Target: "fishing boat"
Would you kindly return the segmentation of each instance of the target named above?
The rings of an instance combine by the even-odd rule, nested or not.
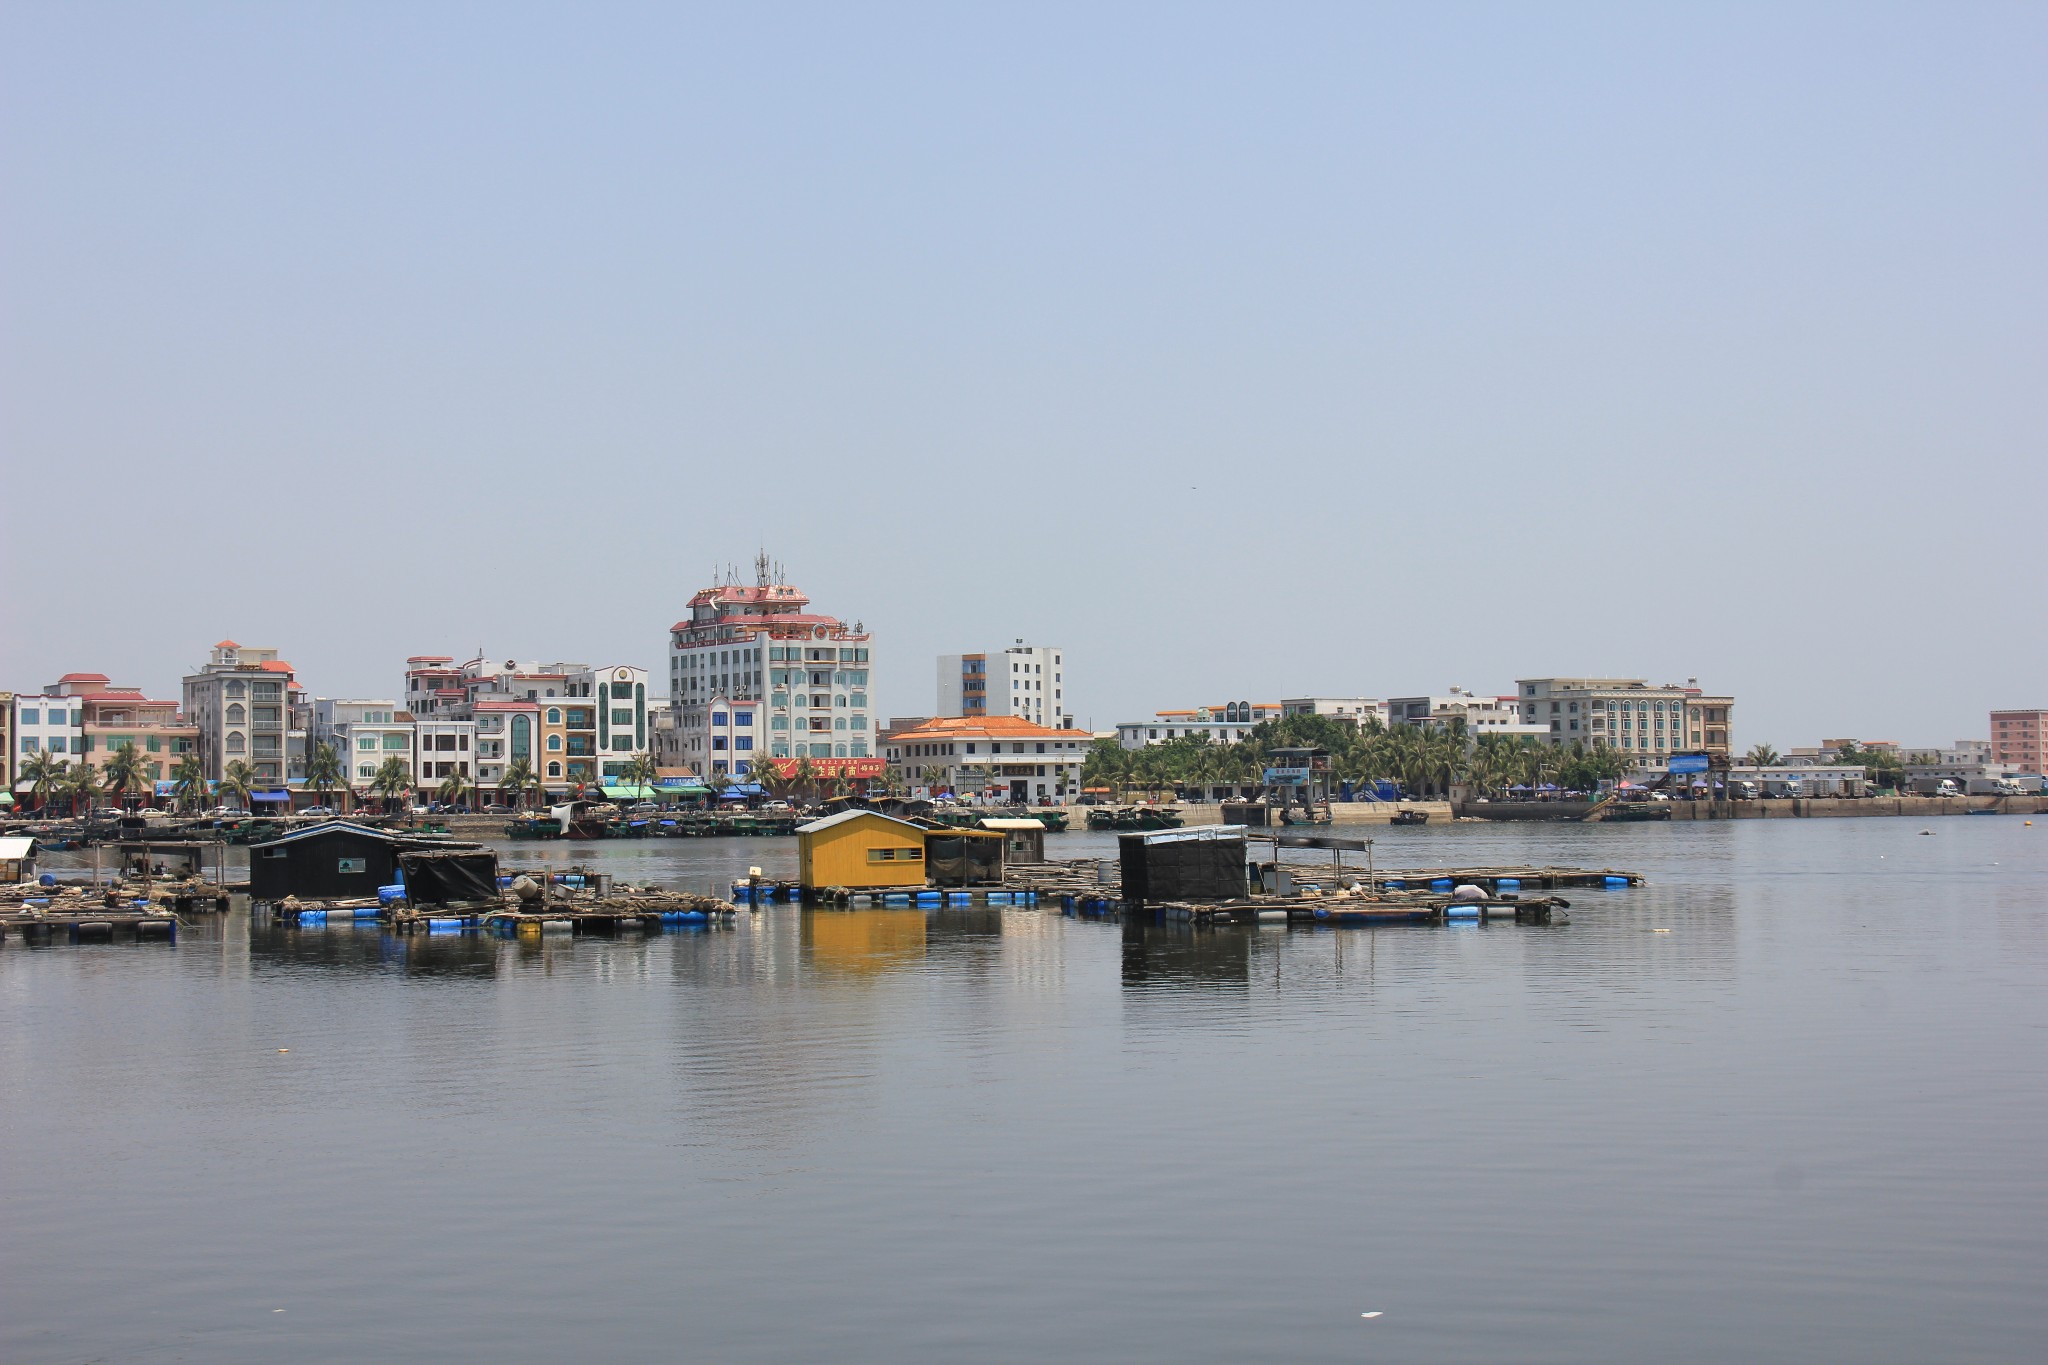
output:
[[[1389,824],[1407,826],[1417,826],[1427,824],[1429,817],[1429,812],[1416,809],[1403,809],[1398,811],[1391,817]]]

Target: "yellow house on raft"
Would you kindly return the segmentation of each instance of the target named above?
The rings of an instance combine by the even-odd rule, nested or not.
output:
[[[870,811],[853,809],[798,827],[799,881],[806,890],[834,887],[856,890],[923,887],[926,883],[925,842],[927,831],[919,825]]]

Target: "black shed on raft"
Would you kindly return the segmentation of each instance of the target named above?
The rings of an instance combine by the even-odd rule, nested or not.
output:
[[[1248,895],[1247,834],[1243,826],[1217,825],[1127,834],[1119,836],[1122,894],[1127,901],[1144,902],[1175,900],[1225,900]]]
[[[249,846],[250,896],[254,902],[276,902],[289,896],[304,900],[375,899],[379,888],[396,883],[400,856],[407,852],[456,849],[473,852],[479,845],[376,829],[343,821],[329,821],[270,841]]]

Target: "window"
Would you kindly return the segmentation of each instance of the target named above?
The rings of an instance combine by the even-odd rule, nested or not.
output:
[[[711,748],[715,751],[724,751],[727,747],[727,740],[725,736],[720,735],[711,737]]]
[[[38,709],[28,708],[20,711],[20,722],[25,725],[40,725],[40,713]]]
[[[750,751],[753,746],[753,737],[749,735],[737,736],[734,742],[734,748],[739,751]]]
[[[366,763],[358,765],[357,772],[358,777],[367,779],[374,778],[377,770],[375,765]]]
[[[710,719],[710,724],[714,726],[723,726],[727,725],[727,717],[726,713],[718,712],[713,712]]]
[[[853,708],[865,710],[867,704],[867,699],[865,693],[852,693],[850,700],[850,704]]]
[[[753,714],[751,711],[734,711],[732,715],[732,724],[736,727],[751,727]]]
[[[34,736],[23,736],[21,740],[21,752],[26,753],[39,752],[39,739]]]
[[[614,725],[630,725],[633,721],[633,711],[629,708],[613,708],[610,713],[610,722]]]
[[[224,746],[226,753],[238,755],[243,754],[246,750],[246,742],[244,736],[238,732],[231,732],[226,737]]]
[[[410,748],[409,737],[403,733],[388,733],[383,736],[382,748],[387,751],[404,751]]]
[[[550,734],[546,740],[546,749],[551,752],[559,752],[562,748],[562,735]],[[550,767],[559,767],[558,763]]]
[[[238,725],[246,723],[246,710],[241,704],[231,704],[226,708],[225,723],[232,725]]]
[[[923,850],[918,848],[869,848],[867,852],[867,860],[871,863],[896,862],[919,862],[923,860]]]
[[[548,708],[546,714],[546,723],[550,725],[557,725],[561,724],[562,718],[562,711],[558,708]]]
[[[562,771],[562,764],[558,761],[550,761],[547,765],[547,777],[560,778]]]

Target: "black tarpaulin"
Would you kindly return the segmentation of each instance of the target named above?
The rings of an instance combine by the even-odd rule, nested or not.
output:
[[[462,852],[403,853],[397,860],[407,888],[407,899],[416,907],[495,900],[499,897],[497,857],[492,851]]]
[[[1243,897],[1247,892],[1246,841],[1241,832],[1232,837],[1184,837],[1177,833],[1164,835],[1130,834],[1119,837],[1123,897],[1132,901],[1215,900]]]
[[[936,885],[962,885],[999,882],[1002,876],[1003,839],[986,835],[947,834],[934,831],[926,837],[926,865],[928,878]]]

